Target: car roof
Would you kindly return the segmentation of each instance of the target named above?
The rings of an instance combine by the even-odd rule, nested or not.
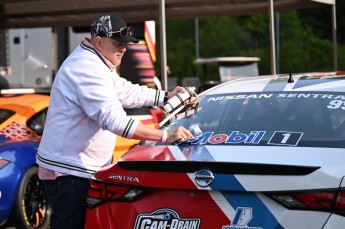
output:
[[[42,101],[49,101],[49,97],[48,95],[34,94],[2,94],[0,97],[0,105],[5,104],[15,104],[25,106],[27,106],[34,103]]]
[[[14,111],[17,113],[21,113],[29,111],[31,111],[27,114],[30,115],[43,109],[48,107],[49,103],[49,96],[47,95],[35,94],[2,94],[0,98],[0,108]]]
[[[322,91],[345,92],[345,72],[330,72],[322,73],[317,72],[313,73],[292,74],[291,77],[294,81],[289,83],[290,74],[272,75],[253,77],[243,78],[232,80],[209,89],[200,94],[201,95],[226,94],[225,93],[259,92],[272,91],[270,92],[278,91]]]

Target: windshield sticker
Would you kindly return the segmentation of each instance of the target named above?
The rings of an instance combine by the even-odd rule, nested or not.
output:
[[[345,96],[343,95],[338,95],[326,94],[322,94],[316,93],[318,94],[312,93],[286,93],[284,94],[277,94],[277,98],[304,98],[321,99],[341,99],[345,100]]]
[[[302,137],[303,133],[299,132],[291,132],[278,131],[274,132],[271,138],[268,142],[267,144],[274,145],[281,145],[296,146]]]
[[[198,218],[180,218],[179,214],[174,210],[172,209],[165,208],[163,209],[159,209],[151,213],[142,213],[137,216],[135,223],[135,229],[143,229],[141,228],[150,229],[158,229],[156,228],[165,229],[180,229],[184,228],[189,229],[199,229],[200,227],[200,219]]]
[[[235,215],[231,223],[231,225],[222,226],[222,229],[262,229],[262,227],[254,227],[248,226],[248,224],[252,219],[252,208],[248,207],[238,207],[237,206]]]
[[[238,131],[234,131],[229,134],[230,135],[224,134],[218,134],[214,135],[213,136],[214,132],[206,132],[201,135],[196,139],[194,139],[188,140],[188,143],[193,145],[210,143],[211,144],[219,144],[223,143],[228,144],[237,144],[241,143],[248,144],[259,144],[266,132],[267,131],[251,131],[249,134],[241,133]]]
[[[331,100],[327,106],[328,109],[340,109],[345,110],[345,101],[339,100],[332,100],[332,102]]]
[[[208,98],[207,102],[222,101],[230,100],[245,99],[252,99],[271,98],[301,98],[322,99],[341,100],[345,100],[345,95],[332,94],[312,93],[291,93],[271,94],[261,93],[259,94],[249,94],[231,95],[212,97]]]
[[[232,95],[224,96],[212,97],[207,100],[207,102],[214,101],[220,101],[236,99],[241,99],[258,98],[270,98],[274,95],[272,94],[251,94],[247,95]]]

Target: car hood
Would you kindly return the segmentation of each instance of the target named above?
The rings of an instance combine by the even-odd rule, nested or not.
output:
[[[345,156],[343,149],[331,148],[293,147],[265,146],[255,147],[247,146],[196,145],[198,146],[136,146],[126,154],[115,164],[107,167],[95,174],[96,178],[111,182],[160,188],[207,189],[242,191],[269,191],[311,189],[324,189],[332,187],[339,187],[342,178],[345,174],[343,163]],[[199,174],[205,180],[213,176],[212,181],[204,187],[198,181]]]

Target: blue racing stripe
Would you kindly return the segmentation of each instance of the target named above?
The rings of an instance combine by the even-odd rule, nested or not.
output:
[[[251,228],[260,227],[263,229],[267,228],[268,229],[274,228],[275,229],[282,229],[284,228],[278,221],[256,194],[252,192],[221,192],[231,206],[236,210],[238,208],[250,208],[251,210],[252,218],[248,221],[247,226]],[[234,219],[231,220],[234,221]]]
[[[284,77],[284,79],[280,78],[276,78],[278,79],[271,80],[265,87],[262,91],[264,92],[267,91],[284,91],[284,89],[286,86],[288,82],[287,81]]]
[[[306,75],[307,76],[304,76],[300,77],[296,83],[293,88],[294,89],[310,86],[314,85],[327,83],[332,82],[333,82],[336,80],[344,80],[345,78],[345,77],[341,77],[323,78],[313,78]]]
[[[213,182],[210,186],[211,189],[214,190],[221,190],[240,191],[245,191],[244,187],[240,184],[240,183],[233,175],[223,174],[214,174],[215,178]]]
[[[234,175],[230,174],[214,174],[215,178],[213,182],[209,187],[213,190],[219,190],[223,195],[231,206],[236,210],[238,208],[251,208],[252,217],[247,225],[249,228],[253,228],[272,229],[270,228],[278,229],[282,229],[284,228],[278,221],[257,195],[253,192],[246,192],[245,188],[242,185]],[[201,151],[203,156],[208,155],[212,157],[209,153],[206,147],[202,147]],[[235,217],[239,217],[237,214]],[[228,191],[221,191],[226,190]]]
[[[185,156],[188,160],[199,161],[215,161],[215,160],[210,152],[208,151],[207,146],[203,145],[196,145],[192,146],[188,145],[187,146],[183,145],[178,145],[178,146],[181,151]]]

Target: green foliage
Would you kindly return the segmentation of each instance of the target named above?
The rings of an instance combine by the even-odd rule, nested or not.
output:
[[[295,11],[281,14],[280,54],[280,63],[281,68],[280,72],[284,73],[288,72],[290,67],[292,67],[294,72],[323,71],[328,71],[332,70],[332,45],[331,41],[319,38],[313,32],[310,25],[302,25],[297,13]]]
[[[339,67],[338,68],[343,71],[345,71],[345,55],[337,55],[339,56],[338,63],[337,63]],[[344,54],[345,52],[345,45],[343,44],[344,45],[339,45],[338,48],[338,53]]]
[[[276,44],[278,73],[288,73],[291,66],[294,72],[327,71],[333,71],[333,51],[331,27],[331,8],[328,6],[320,9],[307,9],[296,11],[288,11],[277,14],[275,19],[279,29],[276,33],[277,37]],[[203,19],[199,19],[199,36],[200,58],[231,56],[255,56],[260,58],[259,67],[259,71],[260,75],[271,74],[271,61],[269,23],[269,19],[267,14],[259,14],[255,15],[238,17],[218,17]],[[167,21],[167,50],[168,64],[172,70],[172,74],[181,80],[183,77],[201,75],[201,66],[197,66],[193,63],[195,59],[195,27],[194,20],[186,21]],[[339,39],[338,50],[338,69],[345,68],[345,47],[344,42],[345,20],[341,20],[342,14],[337,10],[337,17],[341,28],[338,27],[338,35]],[[214,76],[219,75],[218,70],[213,68]],[[340,3],[340,9],[345,9],[345,3]],[[157,46],[159,50],[159,38]],[[157,66],[159,70],[159,62]]]
[[[289,67],[293,68],[295,72],[323,71],[330,71],[332,68],[332,45],[329,41],[320,39],[316,37],[312,34],[310,29],[307,28],[299,34],[293,39],[288,39],[282,40],[281,45],[281,72],[288,72]]]
[[[188,20],[186,21],[170,21],[166,23],[166,35],[167,61],[172,77],[177,77],[180,83],[183,77],[197,75],[193,63],[195,59],[195,43],[194,39],[195,35],[194,20]],[[158,75],[161,75],[161,66],[159,60],[160,60],[159,29],[159,25],[156,29],[157,33],[157,57],[156,71]]]
[[[194,76],[195,72],[193,68],[193,63],[195,59],[195,43],[194,39],[195,35],[194,21],[190,20],[184,23],[177,21],[169,23],[167,27],[167,34],[170,34],[167,37],[167,49],[168,53],[167,57],[167,61],[173,76],[178,78],[181,81],[183,77],[190,76]]]
[[[203,57],[233,56],[238,56],[239,54],[244,52],[244,49],[249,40],[249,34],[245,31],[236,18],[224,17],[219,17],[215,18],[212,18],[200,20],[200,26],[199,30],[200,38],[200,56]]]

